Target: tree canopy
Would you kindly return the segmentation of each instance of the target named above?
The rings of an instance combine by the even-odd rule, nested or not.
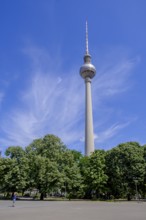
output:
[[[135,196],[137,192],[143,197],[145,197],[146,191],[146,145],[142,146],[136,142],[128,142],[120,144],[108,151],[100,150],[96,150],[88,157],[75,150],[71,150],[66,147],[59,137],[49,134],[40,139],[36,139],[24,149],[20,146],[11,146],[6,149],[5,153],[5,157],[0,157],[0,191],[10,193],[15,191],[24,193],[27,190],[31,190],[36,189],[40,194],[40,199],[44,199],[46,195],[58,194],[70,198],[96,198],[100,199],[121,198],[127,198],[128,200]]]

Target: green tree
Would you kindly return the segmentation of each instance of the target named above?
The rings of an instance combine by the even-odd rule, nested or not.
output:
[[[54,135],[47,135],[43,137],[45,138],[39,139],[37,139],[32,142],[26,149],[27,154],[31,153],[32,154],[36,155],[40,155],[40,156],[48,158],[52,161],[56,161],[60,160],[61,155],[64,151],[68,150],[62,142],[60,138]]]
[[[31,159],[32,157],[34,162],[36,160],[35,156],[40,156],[40,161],[44,164],[44,158],[49,159],[48,163],[52,162],[58,171],[60,175],[57,175],[57,179],[58,183],[57,187],[60,186],[60,188],[56,188],[56,186],[54,183],[51,189],[53,191],[59,191],[64,193],[66,192],[72,197],[77,197],[77,194],[79,194],[79,189],[81,185],[81,177],[80,173],[79,166],[78,166],[80,158],[82,157],[81,153],[74,150],[70,150],[66,148],[64,144],[62,143],[61,139],[53,135],[46,135],[44,138],[35,140],[26,148],[27,157]],[[40,175],[42,171],[45,180],[45,173],[48,170],[44,168],[43,164],[40,168],[34,168],[34,170],[30,173],[34,173],[36,177],[39,169],[39,177]],[[41,186],[37,184],[36,187],[37,188],[41,191],[42,182],[38,178],[40,177],[35,178],[31,179],[30,177],[31,188],[34,184],[33,180],[34,180],[38,179],[39,180],[38,183],[41,183]],[[47,191],[47,187],[51,185],[47,184],[46,183],[46,187],[44,191]],[[33,167],[32,165],[31,170]]]
[[[5,178],[5,176],[9,171],[13,165],[13,161],[11,159],[7,158],[0,158],[0,191],[4,192],[7,191],[6,183]]]
[[[105,187],[107,180],[108,177],[107,176],[105,173],[105,152],[102,150],[96,150],[90,155],[92,156],[82,158],[80,165],[81,170],[81,174],[83,178],[84,183],[85,197],[86,198],[92,198],[94,194],[94,196],[101,197],[103,193],[105,193],[106,190]]]
[[[75,198],[82,197],[83,195],[83,190],[82,177],[80,172],[79,163],[80,157],[82,157],[80,152],[70,150],[66,150],[62,155],[59,166],[59,170],[62,174],[62,186],[61,190],[66,194],[67,192],[68,197],[71,198]]]
[[[28,159],[26,158],[26,154],[24,149],[22,147],[18,146],[11,146],[7,148],[5,152],[5,155],[11,159],[11,166],[9,170],[10,171],[5,174],[5,183],[7,187],[7,191],[22,191],[22,193],[26,190],[29,184],[28,181],[28,169],[29,171],[28,163]]]
[[[146,145],[143,146],[144,156],[145,165],[144,178],[144,182],[142,187],[143,197],[144,199],[146,195]]]
[[[17,158],[18,159],[24,157],[25,155],[25,150],[23,150],[23,148],[19,146],[11,146],[7,148],[5,152],[5,154],[6,156],[12,158],[10,159]]]
[[[1,190],[7,192],[13,192],[17,191],[22,192],[27,188],[28,184],[28,172],[29,168],[28,166],[28,162],[27,158],[23,157],[22,159],[21,157],[21,162],[19,161],[15,158],[12,159],[8,158],[1,158],[0,161],[0,171],[1,181],[0,179]]]
[[[46,193],[50,193],[53,189],[57,190],[60,188],[61,184],[61,175],[59,171],[58,170],[57,163],[53,161],[51,161],[47,158],[43,157],[39,155],[31,156],[33,157],[29,157],[29,164],[30,168],[29,173],[29,183],[30,188],[34,188],[38,189],[41,194],[41,195],[40,199],[43,200]]]
[[[140,187],[144,180],[144,167],[143,148],[136,142],[129,142],[121,144],[107,152],[106,160],[107,174],[109,178],[108,183],[109,193],[113,195],[113,196],[117,198],[125,196],[127,196],[127,199],[130,200],[132,195],[135,195],[136,191],[136,188],[135,181],[138,181],[137,185],[140,189]]]

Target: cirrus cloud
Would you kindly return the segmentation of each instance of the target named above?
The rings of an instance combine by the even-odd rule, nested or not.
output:
[[[81,141],[84,134],[84,82],[79,76],[77,67],[65,73],[61,74],[60,68],[61,58],[58,58],[58,66],[56,66],[56,59],[54,63],[51,57],[47,51],[32,48],[25,50],[25,52],[31,59],[33,64],[29,76],[29,82],[25,88],[18,93],[18,105],[11,106],[11,109],[1,122],[0,129],[4,135],[0,137],[0,142],[2,146],[17,145],[26,146],[34,139],[39,138],[49,133],[57,135],[68,145],[74,146]],[[112,61],[111,65],[106,68],[101,68],[103,71],[99,71],[93,82],[92,93],[94,101],[94,113],[95,133],[100,130],[95,140],[97,143],[101,143],[117,134],[120,130],[129,125],[130,122],[126,123],[113,121],[113,123],[108,127],[100,129],[100,124],[96,115],[95,109],[99,109],[100,103],[109,98],[117,95],[126,91],[130,86],[128,78],[138,60],[124,59],[115,63]],[[45,65],[41,65],[46,61],[50,65]],[[0,100],[4,97],[0,94]],[[101,120],[104,119],[104,115],[102,115]],[[52,68],[54,64],[55,68]],[[51,65],[52,69],[49,69]]]

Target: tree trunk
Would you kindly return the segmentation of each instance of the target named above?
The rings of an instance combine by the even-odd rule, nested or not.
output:
[[[131,201],[131,194],[129,192],[127,195],[127,200],[130,201]]]
[[[41,193],[40,198],[40,200],[44,200],[44,193]]]

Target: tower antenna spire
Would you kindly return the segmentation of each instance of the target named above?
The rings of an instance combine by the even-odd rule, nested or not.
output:
[[[86,54],[89,54],[88,43],[88,23],[86,19]]]

